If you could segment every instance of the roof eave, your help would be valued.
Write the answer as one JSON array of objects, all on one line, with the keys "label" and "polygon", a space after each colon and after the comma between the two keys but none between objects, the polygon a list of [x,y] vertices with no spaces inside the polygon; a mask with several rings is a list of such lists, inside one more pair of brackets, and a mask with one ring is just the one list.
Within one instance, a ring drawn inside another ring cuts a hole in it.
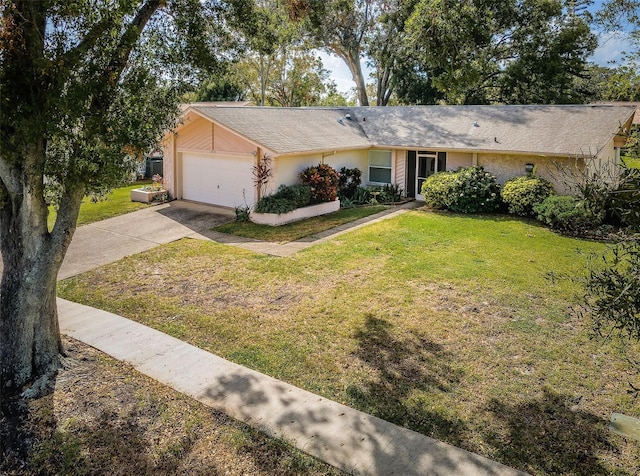
[{"label": "roof eave", "polygon": [[283,157],[304,155],[319,154],[330,154],[340,152],[360,150],[366,150],[370,149],[375,146],[369,144],[369,145],[342,147],[325,148],[294,151],[288,151],[276,154],[279,157]]},{"label": "roof eave", "polygon": [[[248,137],[234,129],[225,125],[218,121],[197,110],[195,107],[190,106],[184,110],[180,118],[183,118],[187,116],[191,112],[200,117],[220,127],[225,130],[234,134],[261,149],[275,156],[280,155],[277,151],[272,149],[264,144],[258,142]],[[177,133],[179,128],[182,128],[186,126],[186,124],[180,124],[180,127],[175,129],[173,132]]]}]

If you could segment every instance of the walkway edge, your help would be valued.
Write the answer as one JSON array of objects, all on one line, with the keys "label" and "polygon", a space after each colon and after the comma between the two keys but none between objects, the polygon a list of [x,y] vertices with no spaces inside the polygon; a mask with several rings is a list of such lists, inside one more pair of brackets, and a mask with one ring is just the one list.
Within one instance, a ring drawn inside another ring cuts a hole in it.
[{"label": "walkway edge", "polygon": [[58,311],[61,332],[132,366],[137,370],[172,388],[269,434],[284,439],[305,452],[341,469],[355,474],[372,475],[521,475],[525,474],[483,457],[441,442],[316,395],[255,371],[240,366],[151,328],[114,314],[58,298]]}]

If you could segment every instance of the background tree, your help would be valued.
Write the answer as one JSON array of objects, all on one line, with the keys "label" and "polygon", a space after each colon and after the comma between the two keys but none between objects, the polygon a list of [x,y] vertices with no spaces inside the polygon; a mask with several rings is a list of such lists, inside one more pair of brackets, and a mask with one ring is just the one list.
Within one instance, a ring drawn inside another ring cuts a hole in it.
[{"label": "background tree", "polygon": [[640,101],[640,0],[606,0],[596,15],[596,24],[606,32],[617,34],[627,34],[629,42],[629,49],[623,53],[622,63],[615,65],[606,72],[598,76],[597,87],[597,99],[616,101]]},{"label": "background tree", "polygon": [[299,49],[294,49],[281,55],[275,69],[275,79],[270,90],[270,102],[274,105],[286,107],[294,107],[318,105],[331,89],[329,77],[330,73],[324,68],[320,58]]},{"label": "background tree", "polygon": [[235,63],[233,75],[235,83],[241,89],[243,98],[251,99],[255,104],[270,106],[293,107],[318,105],[331,93],[335,92],[335,84],[329,78],[330,72],[323,68],[321,59],[301,45],[290,44],[282,46],[270,54],[265,56],[255,52],[248,52]]},{"label": "background tree", "polygon": [[[81,200],[88,192],[100,192],[121,182],[133,163],[126,157],[143,152],[156,145],[163,131],[172,127],[182,84],[193,80],[202,69],[216,67],[216,54],[223,46],[220,26],[224,12],[217,4],[206,5],[197,0],[77,1],[55,0],[29,1],[14,0],[1,3],[2,26],[0,37],[0,82],[2,89],[0,108],[0,247],[3,265],[0,293],[0,382],[3,399],[34,382],[44,385],[57,370],[61,348],[56,309],[56,277],[74,232]],[[48,205],[54,205],[58,212],[52,230],[47,227]],[[242,2],[235,2],[237,11],[242,11]],[[32,392],[37,392],[41,385],[32,385]]]},{"label": "background tree", "polygon": [[[586,58],[595,50],[596,40],[588,26],[589,17],[578,14],[576,8],[566,8],[577,3],[557,0],[500,0],[493,2],[474,0],[455,2],[451,0],[419,0],[406,24],[410,46],[417,61],[416,68],[449,103],[459,104],[508,103],[572,103],[584,101],[585,95],[578,87],[586,69]],[[415,97],[401,97],[404,102],[415,103]]]},{"label": "background tree", "polygon": [[246,90],[240,82],[234,69],[229,68],[220,74],[210,76],[202,80],[194,91],[187,92],[183,97],[183,102],[200,102],[223,101],[242,101],[246,100]]},{"label": "background tree", "polygon": [[322,47],[341,58],[350,70],[355,83],[359,105],[364,106],[369,105],[366,89],[366,83],[362,68],[361,60],[363,55],[366,36],[371,32],[377,12],[375,0],[311,0],[310,4],[312,8],[307,9],[309,28],[312,36],[318,43]]},{"label": "background tree", "polygon": [[366,50],[369,60],[368,65],[373,67],[373,75],[376,81],[375,90],[376,105],[384,107],[388,104],[400,78],[409,71],[414,63],[411,50],[407,46],[407,37],[405,29],[405,24],[413,10],[416,0],[392,0],[376,2],[376,15],[366,42]]}]

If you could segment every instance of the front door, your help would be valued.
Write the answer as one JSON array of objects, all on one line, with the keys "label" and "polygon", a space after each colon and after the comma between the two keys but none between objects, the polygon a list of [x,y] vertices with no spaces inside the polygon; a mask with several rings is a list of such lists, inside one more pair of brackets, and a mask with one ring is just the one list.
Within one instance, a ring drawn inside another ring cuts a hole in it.
[{"label": "front door", "polygon": [[416,172],[415,176],[416,194],[416,200],[423,200],[423,197],[421,193],[423,183],[429,176],[437,172],[446,170],[446,152],[418,151],[416,155]]}]

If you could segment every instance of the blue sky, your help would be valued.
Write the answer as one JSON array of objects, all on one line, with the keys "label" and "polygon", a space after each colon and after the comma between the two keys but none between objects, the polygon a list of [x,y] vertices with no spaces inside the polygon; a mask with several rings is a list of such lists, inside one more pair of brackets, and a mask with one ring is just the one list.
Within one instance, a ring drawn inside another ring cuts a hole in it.
[{"label": "blue sky", "polygon": [[[625,32],[619,32],[615,33],[598,33],[599,37],[599,46],[589,60],[601,65],[606,65],[612,61],[617,62],[621,60],[623,51],[629,47],[629,43]],[[324,52],[319,52],[325,68],[331,72],[331,78],[335,81],[340,92],[347,93],[355,86],[350,73],[348,69],[342,60],[334,55],[330,55]],[[595,13],[601,6],[603,0],[595,0],[590,8],[591,11]],[[363,68],[368,71],[365,63],[363,60]]]}]

